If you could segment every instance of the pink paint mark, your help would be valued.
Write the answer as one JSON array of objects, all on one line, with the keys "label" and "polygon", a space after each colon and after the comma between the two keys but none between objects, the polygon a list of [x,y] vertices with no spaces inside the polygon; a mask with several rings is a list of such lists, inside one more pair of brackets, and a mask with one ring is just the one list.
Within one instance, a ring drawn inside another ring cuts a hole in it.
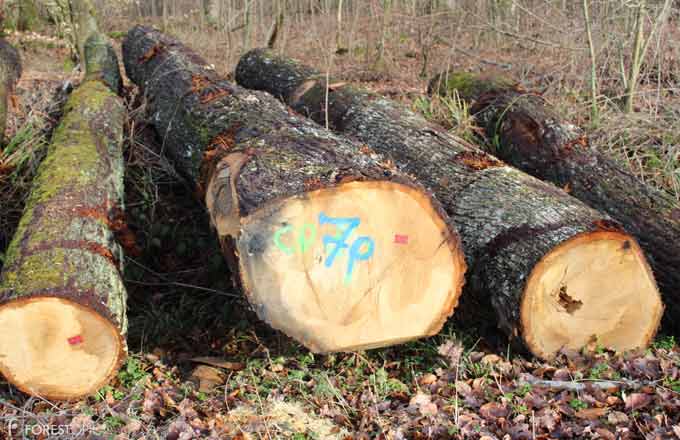
[{"label": "pink paint mark", "polygon": [[395,234],[394,239],[394,243],[399,244],[408,244],[408,239],[409,239],[408,235]]},{"label": "pink paint mark", "polygon": [[83,339],[81,335],[77,335],[67,339],[67,340],[70,345],[74,345],[79,344],[83,342]]}]

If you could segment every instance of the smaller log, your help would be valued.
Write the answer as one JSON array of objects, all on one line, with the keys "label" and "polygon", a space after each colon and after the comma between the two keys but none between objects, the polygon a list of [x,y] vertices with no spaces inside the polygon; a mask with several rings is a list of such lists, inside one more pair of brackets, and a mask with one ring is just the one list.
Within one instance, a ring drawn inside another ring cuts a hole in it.
[{"label": "smaller log", "polygon": [[248,91],[232,84],[207,67],[207,63],[180,42],[153,29],[138,26],[130,30],[122,46],[127,74],[147,98],[150,119],[164,142],[164,150],[173,160],[177,168],[197,189],[206,206],[233,273],[259,317],[316,352],[345,351],[386,346],[438,333],[457,303],[464,277],[465,264],[456,230],[429,192],[366,148],[334,134],[291,112],[269,94]]},{"label": "smaller log", "polygon": [[655,282],[643,253],[633,238],[607,216],[590,208],[562,191],[505,164],[396,103],[339,81],[326,81],[326,76],[310,67],[265,49],[257,49],[244,54],[236,69],[236,80],[246,87],[267,91],[288,103],[293,109],[323,124],[327,121],[333,130],[353,137],[392,160],[400,169],[416,177],[432,191],[459,228],[470,272],[463,296],[455,317],[461,323],[496,324],[517,343],[539,357],[550,358],[562,348],[581,348],[595,336],[601,344],[621,350],[646,346],[654,336],[663,308]]},{"label": "smaller log", "polygon": [[81,66],[87,62],[87,55],[85,52],[85,47],[88,40],[92,35],[99,33],[99,29],[96,18],[97,11],[90,0],[69,0],[72,13],[72,25],[74,28],[74,34],[78,56]]},{"label": "smaller log", "polygon": [[122,86],[122,80],[120,70],[118,64],[118,58],[113,47],[109,42],[108,39],[101,34],[97,32],[91,35],[84,44],[85,64],[85,80],[100,80],[106,84],[109,88],[117,93],[121,92]]},{"label": "smaller log", "polygon": [[477,76],[463,72],[457,72],[445,71],[436,75],[429,81],[427,91],[429,95],[449,96],[456,92],[461,100],[471,101],[476,99],[481,96],[502,92],[509,90],[521,90],[517,84],[506,77],[490,74],[481,74]]},{"label": "smaller log", "polygon": [[647,255],[667,306],[664,322],[665,327],[671,331],[680,332],[680,205],[672,196],[643,182],[623,165],[592,147],[583,131],[567,121],[541,95],[523,91],[506,80],[463,73],[451,73],[447,80],[437,79],[437,83],[445,86],[435,89],[437,93],[452,93],[455,89],[461,97],[473,102],[471,109],[491,141],[491,153],[528,173],[566,189],[572,196],[606,213],[619,222],[636,238]]},{"label": "smaller log", "polygon": [[102,80],[86,80],[72,93],[66,104],[63,119],[55,131],[46,157],[40,166],[15,236],[8,248],[0,281],[0,371],[8,381],[26,393],[52,399],[73,400],[93,394],[113,377],[126,356],[126,292],[121,276],[123,255],[115,235],[124,224],[121,217],[123,206],[123,166],[122,144],[126,111],[122,101]]},{"label": "smaller log", "polygon": [[17,50],[8,42],[4,39],[0,38],[0,149],[5,141],[6,126],[7,122],[9,100],[21,75],[22,69],[20,56]]}]

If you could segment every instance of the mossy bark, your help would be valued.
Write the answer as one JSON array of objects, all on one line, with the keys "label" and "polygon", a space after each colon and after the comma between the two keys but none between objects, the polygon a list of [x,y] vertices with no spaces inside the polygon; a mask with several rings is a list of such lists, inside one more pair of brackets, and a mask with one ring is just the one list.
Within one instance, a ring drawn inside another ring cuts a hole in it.
[{"label": "mossy bark", "polygon": [[322,125],[327,121],[333,130],[355,137],[377,152],[391,158],[401,170],[416,177],[436,195],[459,229],[470,272],[456,317],[463,323],[487,324],[495,323],[518,342],[524,342],[519,307],[529,275],[538,262],[560,244],[575,237],[605,229],[622,230],[608,216],[590,208],[559,189],[512,168],[464,141],[454,137],[405,108],[379,96],[331,79],[327,90],[325,75],[292,59],[277,55],[266,49],[255,49],[241,58],[236,69],[236,82],[248,88],[267,91],[290,105],[295,111],[307,115]]},{"label": "mossy bark", "polygon": [[523,92],[513,87],[489,87],[494,81],[468,74],[458,74],[466,77],[461,95],[473,101],[472,111],[490,139],[493,154],[530,174],[566,189],[574,197],[608,214],[622,224],[638,241],[650,258],[650,262],[667,306],[664,323],[669,330],[678,331],[680,311],[680,205],[673,197],[642,182],[623,165],[592,147],[584,132],[564,119],[544,98],[536,94]]},{"label": "mossy bark", "polygon": [[122,80],[118,64],[118,58],[113,47],[106,37],[99,33],[93,33],[87,40],[84,45],[85,63],[85,76],[86,80],[102,80],[112,91],[119,92],[122,88]]},{"label": "mossy bark", "polygon": [[[206,62],[179,42],[153,29],[138,26],[130,30],[123,44],[123,56],[127,74],[139,87],[148,101],[150,119],[163,140],[164,152],[170,156],[177,168],[197,190],[205,202],[226,254],[246,293],[250,295],[243,269],[249,259],[257,259],[259,251],[240,252],[240,262],[233,253],[233,247],[261,248],[270,242],[238,244],[255,213],[262,213],[279,201],[303,197],[312,198],[316,190],[336,188],[348,182],[395,182],[414,188],[434,207],[439,217],[447,218],[440,207],[424,189],[403,173],[381,161],[381,157],[290,112],[277,100],[265,93],[248,91],[228,82],[207,66]],[[458,236],[451,224],[443,239],[458,255]],[[265,304],[253,304],[259,315],[278,329],[284,328],[269,321]],[[288,333],[311,348],[305,336]]]},{"label": "mossy bark", "polygon": [[17,50],[5,40],[0,38],[0,149],[4,145],[7,120],[9,110],[8,107],[10,98],[21,75],[22,69],[20,56]]},{"label": "mossy bark", "polygon": [[468,101],[490,93],[495,93],[507,90],[518,89],[517,85],[509,79],[504,77],[491,75],[475,75],[464,72],[445,71],[436,75],[429,81],[427,91],[429,95],[438,94],[444,96],[449,96],[456,92],[461,99]]},{"label": "mossy bark", "polygon": [[122,149],[123,129],[126,113],[123,102],[101,81],[86,81],[73,92],[66,105],[63,119],[55,132],[46,157],[40,166],[15,236],[8,248],[0,282],[0,307],[11,306],[13,301],[31,298],[54,297],[71,301],[94,311],[119,329],[122,349],[118,356],[120,363],[126,356],[126,291],[122,281],[123,255],[114,233],[116,226],[122,224],[120,216],[123,208],[123,162]]}]

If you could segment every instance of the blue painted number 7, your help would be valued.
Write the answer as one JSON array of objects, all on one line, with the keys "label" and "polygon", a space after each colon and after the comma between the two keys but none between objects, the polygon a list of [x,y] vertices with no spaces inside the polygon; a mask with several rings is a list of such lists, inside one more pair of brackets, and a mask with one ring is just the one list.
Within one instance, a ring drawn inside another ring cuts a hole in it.
[{"label": "blue painted number 7", "polygon": [[[329,224],[334,225],[338,230],[337,236],[324,235],[323,240],[324,250],[329,244],[334,246],[324,263],[327,268],[331,267],[336,258],[341,250],[349,248],[349,259],[345,280],[348,281],[352,277],[355,261],[366,261],[373,255],[374,249],[374,242],[369,236],[360,236],[352,243],[351,247],[346,243],[353,231],[360,225],[360,218],[333,218],[326,215],[323,212],[319,214],[319,225]],[[365,249],[361,250],[365,244]]]}]

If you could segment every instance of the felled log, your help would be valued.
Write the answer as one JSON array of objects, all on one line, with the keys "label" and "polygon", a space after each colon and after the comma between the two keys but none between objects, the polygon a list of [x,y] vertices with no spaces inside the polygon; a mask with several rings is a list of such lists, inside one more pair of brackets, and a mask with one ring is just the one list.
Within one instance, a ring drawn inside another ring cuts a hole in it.
[{"label": "felled log", "polygon": [[0,38],[0,148],[3,146],[5,139],[9,100],[21,75],[22,69],[20,56],[17,50],[8,42],[4,39]]},{"label": "felled log", "polygon": [[85,50],[86,43],[91,36],[99,33],[98,24],[96,18],[97,12],[90,0],[69,0],[71,9],[73,30],[75,39],[75,43],[81,65],[86,63],[87,57]]},{"label": "felled log", "polygon": [[126,335],[126,291],[122,281],[122,252],[115,235],[124,223],[121,217],[123,206],[123,166],[122,143],[126,111],[121,99],[102,81],[86,80],[72,93],[66,104],[63,118],[54,134],[46,156],[39,168],[14,238],[8,248],[0,281],[0,370],[7,380],[24,392],[52,399],[75,399],[95,393],[114,376],[127,354]]},{"label": "felled log", "polygon": [[[673,197],[644,183],[622,165],[589,145],[588,139],[582,130],[568,122],[541,96],[521,91],[515,87],[488,87],[491,82],[498,84],[498,80],[458,73],[447,83],[473,102],[472,111],[490,139],[496,139],[493,154],[528,173],[566,189],[569,193],[587,204],[607,213],[622,224],[638,241],[650,259],[650,264],[661,289],[667,309],[665,321],[671,331],[680,329],[680,262],[680,205]],[[507,79],[499,82],[508,84]],[[486,93],[478,92],[487,89]]]},{"label": "felled log", "polygon": [[458,301],[465,265],[457,234],[447,224],[439,205],[417,184],[365,149],[289,112],[281,103],[265,93],[252,93],[227,82],[207,66],[206,62],[179,42],[154,30],[138,26],[129,31],[122,47],[127,74],[148,99],[151,120],[163,141],[164,149],[204,201],[223,248],[251,305],[263,320],[314,350],[325,352],[384,346],[438,332]]},{"label": "felled log", "polygon": [[[586,206],[562,191],[508,166],[395,103],[332,79],[327,87],[325,76],[293,60],[260,49],[244,54],[236,68],[236,79],[241,85],[270,92],[287,102],[293,109],[323,124],[327,121],[334,130],[353,136],[378,152],[389,157],[405,172],[415,176],[433,191],[458,227],[471,273],[456,318],[478,314],[479,321],[493,321],[537,356],[549,358],[562,348],[580,348],[595,336],[601,344],[619,349],[646,346],[654,335],[663,308],[653,276],[637,243],[608,217]],[[495,309],[495,317],[483,313]]]}]

